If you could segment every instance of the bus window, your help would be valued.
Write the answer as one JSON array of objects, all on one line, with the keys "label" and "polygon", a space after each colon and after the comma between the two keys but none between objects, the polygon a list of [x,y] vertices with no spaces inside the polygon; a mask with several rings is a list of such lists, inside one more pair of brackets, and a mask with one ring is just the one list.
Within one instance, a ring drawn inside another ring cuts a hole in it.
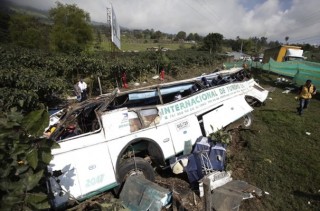
[{"label": "bus window", "polygon": [[145,126],[148,127],[152,124],[157,124],[159,123],[159,119],[158,110],[154,108],[150,108],[152,109],[146,109],[140,110],[140,114],[143,120]]},{"label": "bus window", "polygon": [[133,111],[129,111],[128,114],[129,119],[130,131],[133,132],[140,130],[142,127],[142,125],[138,116],[137,113],[136,113]]}]

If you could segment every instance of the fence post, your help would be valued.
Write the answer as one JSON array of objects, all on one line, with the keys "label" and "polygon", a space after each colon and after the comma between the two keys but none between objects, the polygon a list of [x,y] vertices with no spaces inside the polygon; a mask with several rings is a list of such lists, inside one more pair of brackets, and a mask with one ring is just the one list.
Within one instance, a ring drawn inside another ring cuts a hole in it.
[{"label": "fence post", "polygon": [[203,182],[204,189],[205,205],[205,211],[211,211],[211,193],[210,180],[209,178],[205,178]]}]

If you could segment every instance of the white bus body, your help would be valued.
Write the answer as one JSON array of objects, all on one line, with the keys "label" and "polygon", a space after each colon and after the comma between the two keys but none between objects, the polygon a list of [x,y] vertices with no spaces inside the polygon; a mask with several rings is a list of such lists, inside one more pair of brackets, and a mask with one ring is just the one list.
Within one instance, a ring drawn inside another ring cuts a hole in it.
[{"label": "white bus body", "polygon": [[[159,99],[153,97],[152,91],[144,89],[122,93],[124,101],[118,102],[117,97],[112,96],[82,103],[62,117],[56,130],[51,137],[59,142],[60,148],[52,150],[53,159],[48,167],[50,173],[60,172],[61,175],[52,176],[47,184],[54,196],[53,205],[58,207],[73,199],[82,200],[118,186],[125,179],[124,174],[132,174],[134,169],[144,174],[152,174],[147,165],[156,164],[163,167],[168,165],[169,158],[180,155],[184,151],[186,143],[194,144],[198,136],[206,136],[215,131],[225,127],[249,114],[253,109],[246,101],[246,97],[251,97],[263,103],[267,97],[268,92],[251,79],[224,84],[219,86],[200,89],[193,93],[183,97],[179,100],[160,103],[147,103]],[[186,90],[190,88],[192,80],[181,83],[177,82],[157,87],[158,92],[163,94],[159,101],[166,101],[165,94],[172,90]],[[67,124],[76,119],[77,127],[81,127],[81,133],[75,136],[64,139],[59,138]],[[142,157],[133,168],[128,160],[133,158]],[[137,101],[141,107],[135,104],[138,99],[143,101]]]}]

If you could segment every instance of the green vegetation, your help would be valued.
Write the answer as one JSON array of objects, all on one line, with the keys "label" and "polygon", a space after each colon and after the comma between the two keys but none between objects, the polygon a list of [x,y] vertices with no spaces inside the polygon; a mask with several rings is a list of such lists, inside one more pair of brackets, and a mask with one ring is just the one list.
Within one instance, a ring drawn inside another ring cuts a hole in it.
[{"label": "green vegetation", "polygon": [[223,35],[222,35],[218,33],[210,33],[204,38],[203,43],[204,41],[204,48],[210,51],[210,55],[212,52],[215,53],[221,52],[222,47]]},{"label": "green vegetation", "polygon": [[22,14],[16,13],[18,14],[15,14],[10,17],[9,26],[10,35],[11,41],[17,45],[28,48],[37,49],[44,49],[48,48],[49,44],[49,32],[48,34],[49,27],[46,25],[39,22],[35,17],[23,14]]},{"label": "green vegetation", "polygon": [[38,137],[43,134],[44,128],[49,124],[49,118],[48,114],[45,110],[41,110],[29,113],[28,115],[24,116],[12,108],[9,112],[4,113],[0,112],[0,129],[1,133],[0,138],[1,143],[0,148],[0,210],[41,210],[50,208],[49,201],[49,196],[46,189],[45,179],[46,169],[52,158],[51,150],[59,145],[53,141],[44,139]]},{"label": "green vegetation", "polygon": [[76,81],[80,77],[88,78],[92,83],[88,84],[92,94],[99,94],[98,90],[97,77],[99,76],[101,80],[103,94],[114,88],[120,80],[120,76],[123,71],[127,72],[128,83],[150,81],[152,76],[158,75],[160,68],[164,67],[167,74],[173,77],[182,76],[186,70],[192,68],[200,69],[204,67],[218,65],[218,62],[222,63],[222,57],[213,58],[207,52],[190,50],[169,51],[165,52],[161,51],[148,51],[136,53],[124,53],[120,52],[114,55],[109,52],[100,52],[88,54],[82,54],[77,56],[58,53],[51,53],[47,51],[31,50],[11,45],[0,45],[0,79],[3,81],[0,86],[0,103],[2,111],[6,111],[13,107],[15,107],[22,111],[27,112],[37,109],[56,105],[60,103]]},{"label": "green vegetation", "polygon": [[93,39],[93,34],[92,29],[90,25],[90,17],[88,13],[79,8],[75,5],[64,5],[58,2],[57,1],[57,6],[49,11],[50,18],[54,19],[53,20],[53,25],[51,35],[50,33],[51,47],[55,50],[62,52],[66,52],[77,53],[83,51]]},{"label": "green vegetation", "polygon": [[287,94],[282,93],[285,87],[290,86],[289,84],[278,85],[274,84],[276,76],[263,73],[256,76],[264,87],[275,86],[276,88],[274,92],[269,93],[269,98],[264,106],[256,108],[254,112],[255,118],[254,123],[251,130],[247,130],[241,131],[241,139],[237,144],[242,147],[230,158],[231,164],[235,176],[250,183],[255,185],[270,194],[263,197],[259,200],[251,201],[246,202],[241,210],[317,210],[320,206],[320,197],[319,192],[320,176],[319,172],[320,166],[320,159],[319,155],[320,143],[320,131],[318,127],[320,124],[320,108],[319,94],[312,101],[307,111],[301,116],[297,115],[296,110],[298,103],[294,98],[297,94],[294,92]]},{"label": "green vegetation", "polygon": [[169,50],[173,50],[186,49],[193,48],[191,47],[195,45],[194,44],[188,43],[171,43],[173,44],[164,43],[158,42],[160,43],[123,43],[121,49],[124,51],[145,51],[148,49],[156,48],[160,49],[166,48]]}]

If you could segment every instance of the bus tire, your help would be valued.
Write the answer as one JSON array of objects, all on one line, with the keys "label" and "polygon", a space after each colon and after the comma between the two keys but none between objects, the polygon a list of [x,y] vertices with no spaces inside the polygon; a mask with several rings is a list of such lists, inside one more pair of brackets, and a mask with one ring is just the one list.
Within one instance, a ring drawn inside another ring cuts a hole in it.
[{"label": "bus tire", "polygon": [[118,169],[118,181],[120,184],[118,187],[114,188],[114,192],[117,197],[120,193],[122,188],[125,181],[129,176],[138,175],[142,175],[147,179],[153,182],[155,179],[155,174],[154,170],[149,162],[139,157],[136,157],[125,160],[123,163],[121,163]]},{"label": "bus tire", "polygon": [[252,125],[253,121],[253,114],[251,113],[249,113],[245,115],[242,119],[243,122],[242,123],[241,127],[245,129],[249,129]]}]

